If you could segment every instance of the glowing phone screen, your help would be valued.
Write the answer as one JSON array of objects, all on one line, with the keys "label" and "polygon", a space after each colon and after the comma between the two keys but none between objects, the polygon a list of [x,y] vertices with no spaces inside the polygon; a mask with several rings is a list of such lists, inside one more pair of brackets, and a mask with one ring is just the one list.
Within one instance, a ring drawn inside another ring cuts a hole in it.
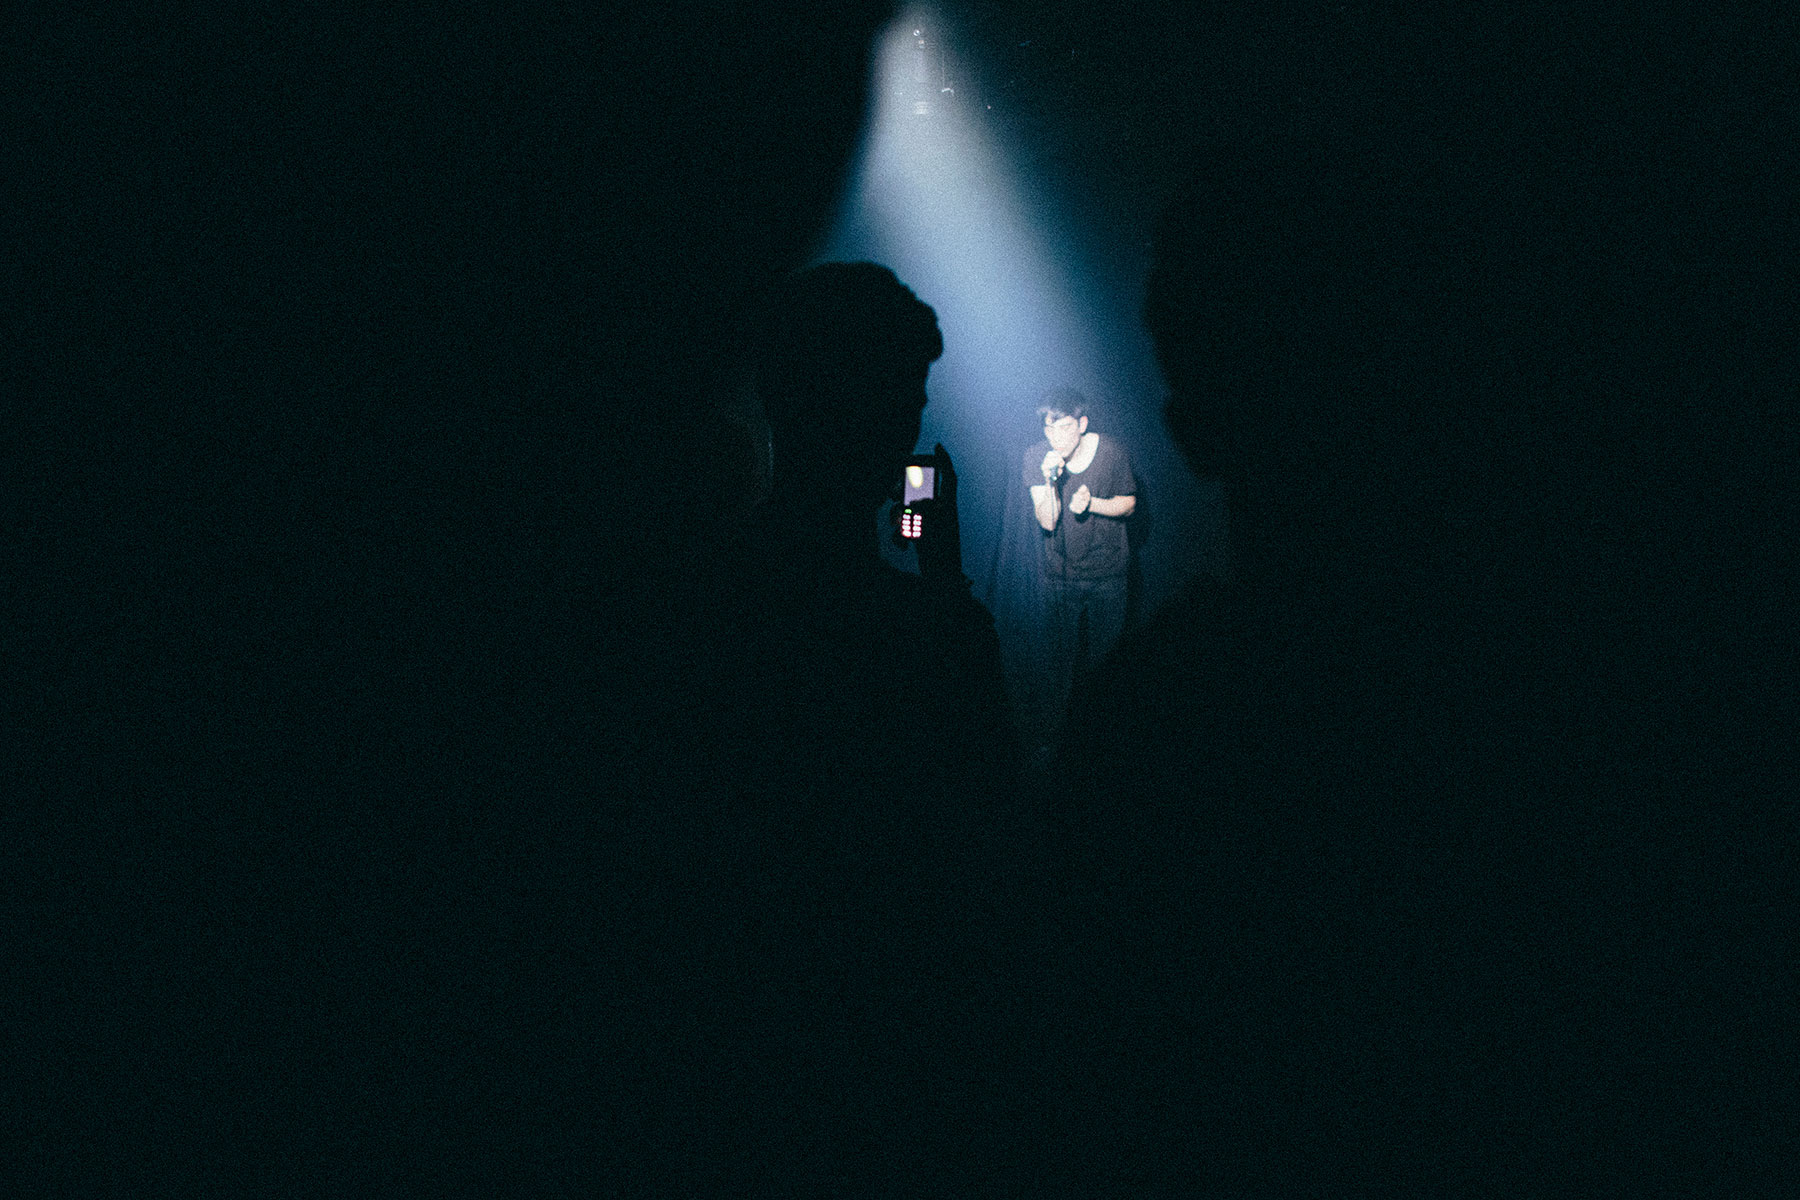
[{"label": "glowing phone screen", "polygon": [[914,464],[906,467],[903,502],[909,504],[918,500],[935,498],[935,468]]}]

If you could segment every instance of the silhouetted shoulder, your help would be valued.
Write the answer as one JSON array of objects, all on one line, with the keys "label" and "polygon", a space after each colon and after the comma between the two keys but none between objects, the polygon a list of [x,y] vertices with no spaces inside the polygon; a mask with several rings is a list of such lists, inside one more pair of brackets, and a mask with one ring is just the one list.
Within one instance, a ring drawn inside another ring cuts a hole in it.
[{"label": "silhouetted shoulder", "polygon": [[1107,662],[1077,689],[1072,706],[1075,733],[1066,755],[1089,764],[1106,763],[1105,773],[1117,777],[1185,771],[1191,757],[1219,753],[1213,732],[1226,710],[1240,710],[1247,697],[1245,690],[1254,681],[1245,673],[1253,657],[1254,632],[1250,609],[1237,589],[1207,578],[1187,587],[1139,628],[1124,635]]},{"label": "silhouetted shoulder", "polygon": [[991,614],[966,591],[899,571],[879,560],[812,558],[786,544],[778,525],[758,526],[691,589],[679,653],[691,666],[692,711],[708,713],[704,723],[689,729],[690,746],[715,748],[745,789],[774,793],[806,788],[824,794],[917,795],[924,782],[978,791],[1001,779],[1015,757],[997,638]]}]

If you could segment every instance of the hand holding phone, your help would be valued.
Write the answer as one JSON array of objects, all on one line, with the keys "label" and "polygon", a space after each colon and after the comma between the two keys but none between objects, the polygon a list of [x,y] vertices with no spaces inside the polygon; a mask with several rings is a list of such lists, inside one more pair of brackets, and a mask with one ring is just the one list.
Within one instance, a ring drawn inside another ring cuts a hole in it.
[{"label": "hand holding phone", "polygon": [[909,462],[904,469],[901,490],[900,504],[896,511],[897,532],[902,538],[915,541],[924,536],[925,513],[937,496],[937,465],[928,458],[918,458]]},{"label": "hand holding phone", "polygon": [[932,455],[916,457],[908,462],[902,483],[900,504],[896,506],[896,533],[917,548],[921,575],[928,578],[963,579],[955,493],[955,475],[952,460],[942,445],[937,444]]}]

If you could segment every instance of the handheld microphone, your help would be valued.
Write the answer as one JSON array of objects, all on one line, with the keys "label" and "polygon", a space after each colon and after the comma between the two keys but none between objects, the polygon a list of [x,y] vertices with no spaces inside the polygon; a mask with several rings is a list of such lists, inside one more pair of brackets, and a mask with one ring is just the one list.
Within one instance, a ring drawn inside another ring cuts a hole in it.
[{"label": "handheld microphone", "polygon": [[1059,484],[1063,476],[1065,469],[1065,463],[1059,462],[1053,467],[1049,481],[1052,486]]}]

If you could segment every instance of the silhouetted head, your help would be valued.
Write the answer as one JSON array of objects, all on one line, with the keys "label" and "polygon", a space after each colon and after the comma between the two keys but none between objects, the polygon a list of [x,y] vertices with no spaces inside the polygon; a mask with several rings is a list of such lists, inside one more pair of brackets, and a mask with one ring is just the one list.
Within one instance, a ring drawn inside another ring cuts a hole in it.
[{"label": "silhouetted head", "polygon": [[1224,480],[1240,531],[1274,510],[1286,535],[1308,536],[1335,523],[1418,525],[1445,492],[1461,487],[1471,512],[1522,480],[1531,506],[1559,487],[1592,518],[1599,494],[1612,491],[1620,520],[1635,519],[1649,450],[1674,462],[1699,443],[1698,403],[1750,348],[1757,309],[1727,290],[1754,275],[1756,230],[1775,228],[1753,183],[1768,130],[1746,119],[1753,41],[1707,29],[1705,55],[1685,43],[1698,31],[1675,23],[1559,23],[1473,18],[1365,22],[1351,14],[1331,53],[1343,59],[1310,100],[1252,130],[1220,131],[1202,146],[1160,222],[1144,314],[1169,389],[1166,425],[1198,474]]},{"label": "silhouetted head", "polygon": [[[226,451],[180,455],[205,476],[182,488],[240,521],[302,488],[332,507],[403,476],[395,495],[441,497],[416,509],[438,532],[395,534],[403,543],[506,557],[557,540],[585,555],[599,538],[648,545],[640,521],[670,522],[671,506],[693,504],[717,457],[703,421],[736,311],[801,262],[839,194],[867,110],[871,44],[892,0],[727,0],[723,3],[530,7],[484,13],[297,13],[277,25],[223,14],[140,40],[85,21],[45,18],[44,39],[63,48],[31,82],[29,150],[43,187],[19,216],[25,241],[41,245],[69,299],[43,302],[68,346],[45,340],[41,358],[53,395],[78,385],[111,395],[119,378],[163,399],[114,407],[154,436],[95,433],[105,409],[73,404],[65,444],[108,456],[107,476],[164,477],[171,461],[142,449],[192,422]],[[181,103],[143,109],[134,79],[180,80]],[[327,485],[300,445],[368,478],[352,488]],[[384,495],[366,505],[370,529],[391,531],[404,503]],[[630,454],[618,454],[615,427],[623,411],[637,434]],[[635,496],[633,522],[601,514],[622,494]],[[168,191],[177,180],[195,180],[193,198]],[[308,538],[338,522],[301,522]]]},{"label": "silhouetted head", "polygon": [[803,495],[841,507],[873,507],[891,488],[919,436],[928,368],[944,351],[935,313],[885,267],[861,262],[823,264],[793,275],[769,294],[758,322],[755,382],[774,436],[775,489],[791,496]]},{"label": "silhouetted head", "polygon": [[1420,321],[1429,306],[1441,310],[1442,279],[1465,264],[1434,261],[1421,229],[1442,215],[1432,210],[1443,199],[1415,190],[1403,155],[1380,153],[1380,135],[1342,125],[1209,147],[1196,170],[1163,214],[1144,312],[1170,392],[1165,413],[1168,429],[1198,474],[1236,484],[1292,475],[1327,476],[1379,452],[1369,434],[1406,403],[1401,390],[1438,349],[1431,339],[1447,332]]}]

